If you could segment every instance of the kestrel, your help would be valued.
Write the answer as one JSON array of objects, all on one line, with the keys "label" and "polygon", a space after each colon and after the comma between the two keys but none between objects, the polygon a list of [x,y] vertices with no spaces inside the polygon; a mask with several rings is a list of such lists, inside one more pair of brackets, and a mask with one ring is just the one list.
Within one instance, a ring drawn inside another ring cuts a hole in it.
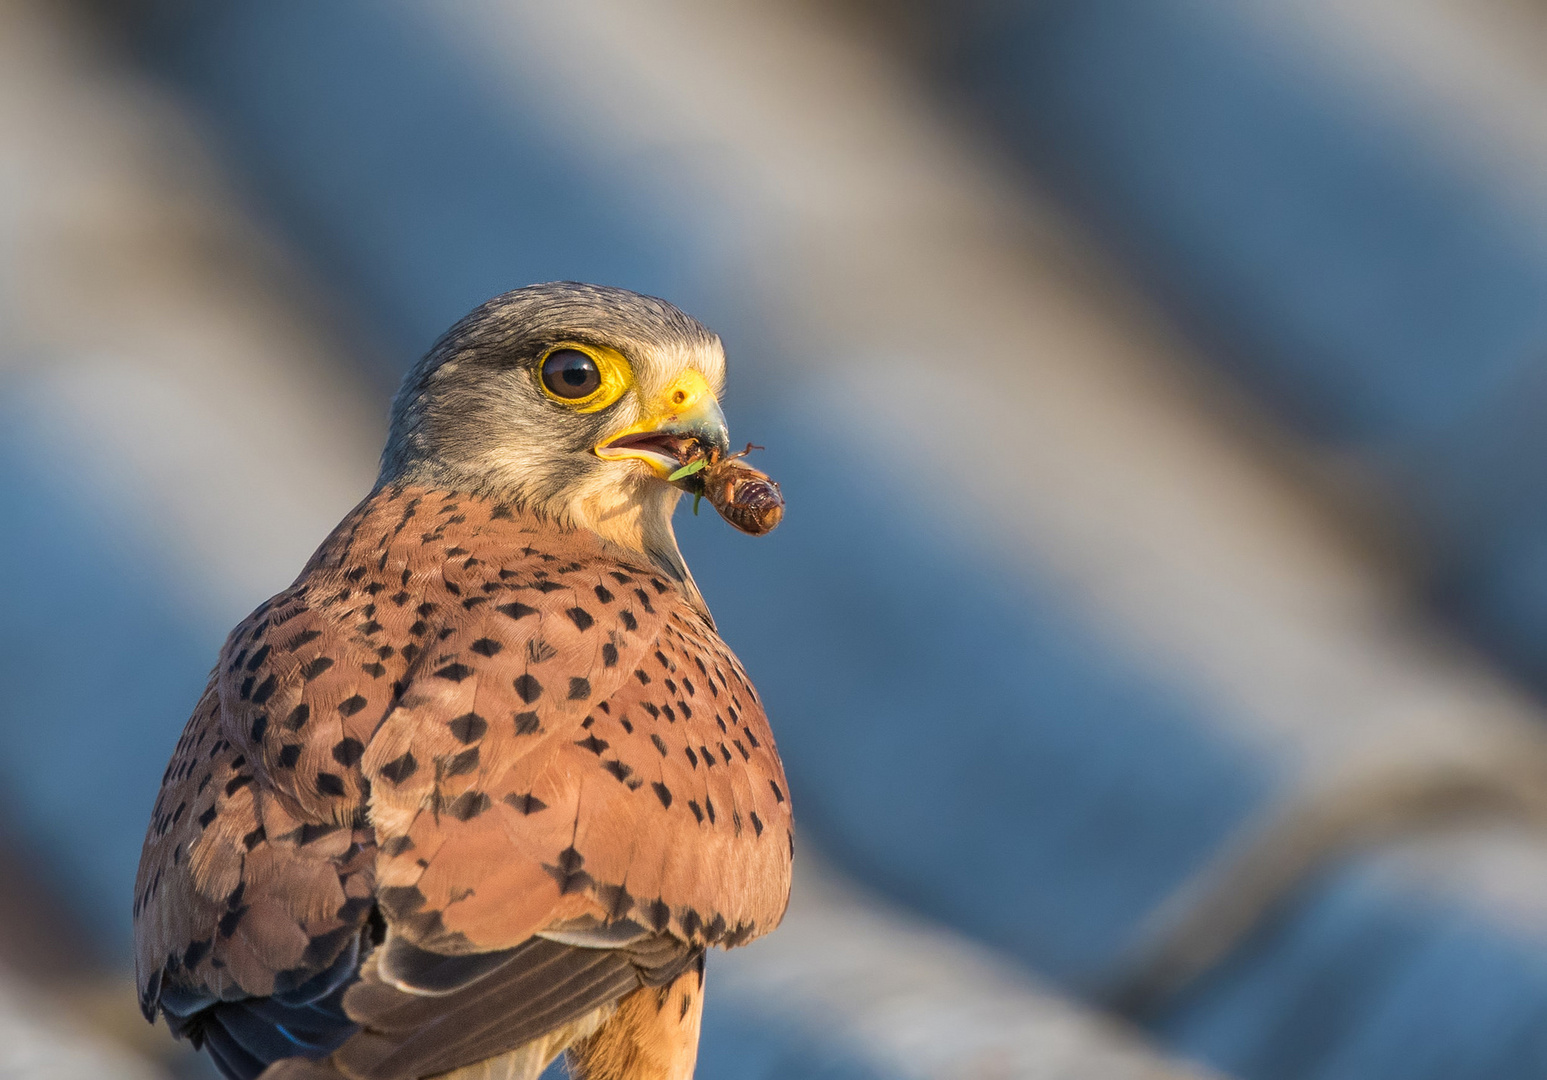
[{"label": "kestrel", "polygon": [[[683,490],[704,494],[704,462],[727,463],[721,339],[667,302],[620,290],[562,282],[520,289],[486,303],[454,326],[408,374],[395,400],[379,480],[285,591],[261,605],[230,636],[168,766],[143,849],[134,902],[138,985],[144,1012],[208,1051],[227,1078],[387,1080],[532,1078],[564,1051],[574,1076],[597,1080],[691,1077],[696,1055],[706,946],[738,946],[777,926],[787,902],[794,839],[786,782],[758,695],[715,626],[676,544],[670,518]],[[757,512],[765,518],[770,488],[759,481]]]}]

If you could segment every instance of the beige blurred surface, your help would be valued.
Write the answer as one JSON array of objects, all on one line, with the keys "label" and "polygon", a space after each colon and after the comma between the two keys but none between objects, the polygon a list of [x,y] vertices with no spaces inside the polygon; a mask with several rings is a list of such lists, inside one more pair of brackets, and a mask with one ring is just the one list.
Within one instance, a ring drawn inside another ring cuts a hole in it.
[{"label": "beige blurred surface", "polygon": [[1447,154],[1449,166],[1486,185],[1491,195],[1547,232],[1547,33],[1547,8],[1537,0],[1293,0],[1261,7],[1265,26],[1316,46],[1327,58],[1330,75],[1351,83],[1411,126],[1425,129],[1430,150]]},{"label": "beige blurred surface", "polygon": [[92,1017],[73,1007],[74,1001],[38,994],[35,990],[0,973],[0,1076],[8,1080],[166,1080],[169,1074],[161,1067],[108,1038],[92,1022]]}]

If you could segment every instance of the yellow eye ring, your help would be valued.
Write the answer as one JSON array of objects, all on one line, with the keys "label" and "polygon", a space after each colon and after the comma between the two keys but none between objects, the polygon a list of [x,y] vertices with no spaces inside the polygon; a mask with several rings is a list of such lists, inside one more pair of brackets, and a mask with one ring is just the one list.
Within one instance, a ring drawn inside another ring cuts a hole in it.
[{"label": "yellow eye ring", "polygon": [[538,386],[549,399],[577,412],[586,413],[598,411],[616,402],[633,385],[632,367],[621,354],[609,347],[561,341],[544,352],[536,368]]}]

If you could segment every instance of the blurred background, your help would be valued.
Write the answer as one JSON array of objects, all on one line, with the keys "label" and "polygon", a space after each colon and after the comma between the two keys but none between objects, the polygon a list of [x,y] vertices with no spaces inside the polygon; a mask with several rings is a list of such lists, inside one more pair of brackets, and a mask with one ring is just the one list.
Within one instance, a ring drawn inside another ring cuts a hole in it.
[{"label": "blurred background", "polygon": [[732,361],[727,415],[789,498],[785,525],[755,542],[708,516],[679,515],[679,538],[723,630],[764,692],[798,803],[802,850],[791,916],[766,942],[714,958],[699,1075],[706,1080],[1100,1078],[1523,1080],[1547,1075],[1547,56],[1547,5],[1538,0],[425,0],[0,0],[0,854],[0,1077],[194,1079],[211,1073],[138,1016],[129,980],[129,898],[143,830],[167,758],[227,629],[288,580],[371,482],[396,379],[446,326],[483,298],[535,280],[591,280],[666,296],[721,332]]}]

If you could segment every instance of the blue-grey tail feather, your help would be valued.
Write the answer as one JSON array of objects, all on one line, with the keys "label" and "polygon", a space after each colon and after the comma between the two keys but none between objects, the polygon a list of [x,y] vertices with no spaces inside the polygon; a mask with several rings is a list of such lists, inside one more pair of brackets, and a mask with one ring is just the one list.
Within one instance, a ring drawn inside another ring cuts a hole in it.
[{"label": "blue-grey tail feather", "polygon": [[315,1060],[329,1055],[360,1029],[347,1017],[342,1004],[345,991],[358,976],[362,944],[358,936],[328,968],[291,988],[268,997],[225,1001],[168,987],[162,989],[161,1004],[173,1033],[207,1050],[226,1080],[254,1080],[273,1062],[300,1056]]}]

